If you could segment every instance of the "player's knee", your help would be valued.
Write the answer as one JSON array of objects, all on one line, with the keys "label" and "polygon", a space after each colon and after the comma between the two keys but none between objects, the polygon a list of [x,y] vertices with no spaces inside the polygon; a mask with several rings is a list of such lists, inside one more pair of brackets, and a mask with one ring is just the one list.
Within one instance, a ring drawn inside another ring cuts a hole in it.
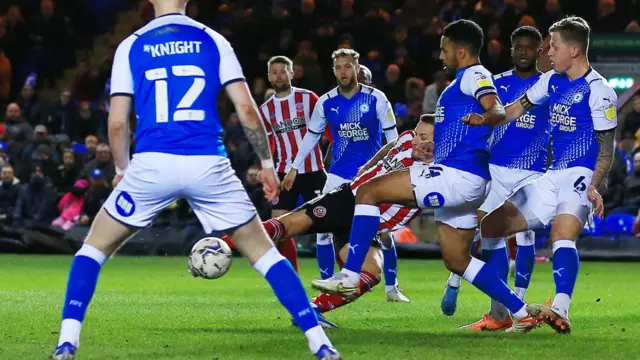
[{"label": "player's knee", "polygon": [[377,205],[377,187],[370,182],[362,185],[358,188],[356,195],[356,204],[362,204]]},{"label": "player's knee", "polygon": [[466,270],[467,267],[470,261],[470,256],[467,252],[466,256],[462,253],[454,255],[447,255],[443,254],[444,256],[444,262],[445,266],[449,271],[462,276]]}]

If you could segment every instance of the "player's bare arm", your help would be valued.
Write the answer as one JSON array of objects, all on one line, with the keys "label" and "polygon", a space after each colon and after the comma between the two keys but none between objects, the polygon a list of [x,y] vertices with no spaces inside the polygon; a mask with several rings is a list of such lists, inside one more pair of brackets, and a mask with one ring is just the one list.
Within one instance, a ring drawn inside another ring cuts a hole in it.
[{"label": "player's bare arm", "polygon": [[494,125],[499,124],[505,120],[506,114],[505,110],[498,96],[494,94],[489,94],[482,97],[479,101],[485,112],[482,114],[470,114],[462,120],[470,125]]},{"label": "player's bare arm", "polygon": [[614,145],[615,133],[616,129],[614,128],[609,130],[596,132],[596,138],[599,145],[599,151],[593,175],[592,182],[589,188],[588,193],[589,199],[595,204],[594,213],[602,217],[604,216],[602,199],[598,191],[601,187],[608,171],[610,169],[613,159],[615,146]]},{"label": "player's bare arm", "polygon": [[[248,86],[245,81],[238,81],[227,85],[226,91],[234,105],[244,131],[255,152],[256,152],[262,163],[263,172],[260,173],[267,199],[271,200],[277,196],[279,192],[279,181],[275,173],[269,140],[263,123],[260,117],[258,108],[250,93]],[[263,171],[266,169],[272,169],[269,171]]]},{"label": "player's bare arm", "polygon": [[376,164],[386,156],[391,149],[395,146],[397,142],[397,138],[387,143],[385,146],[384,146],[366,163],[360,168],[356,176],[357,177]]},{"label": "player's bare arm", "polygon": [[128,96],[113,96],[110,101],[110,110],[108,120],[108,136],[116,169],[116,176],[113,180],[113,186],[115,187],[122,177],[129,164],[130,157],[129,156],[129,117],[132,105],[132,99]]}]

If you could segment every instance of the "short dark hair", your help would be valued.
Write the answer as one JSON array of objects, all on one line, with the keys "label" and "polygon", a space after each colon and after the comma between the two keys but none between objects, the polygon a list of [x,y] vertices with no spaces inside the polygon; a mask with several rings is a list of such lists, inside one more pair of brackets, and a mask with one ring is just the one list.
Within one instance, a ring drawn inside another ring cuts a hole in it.
[{"label": "short dark hair", "polygon": [[435,115],[433,114],[422,114],[420,117],[420,122],[433,125],[435,124]]},{"label": "short dark hair", "polygon": [[541,34],[539,30],[532,26],[527,25],[516,28],[518,29],[514,30],[510,37],[512,47],[518,37],[527,37],[535,40],[539,45],[542,44],[543,39]]},{"label": "short dark hair", "polygon": [[293,70],[293,61],[289,58],[285,56],[281,55],[277,55],[279,56],[274,56],[269,59],[267,64],[268,66],[268,71],[271,67],[271,65],[276,63],[283,64],[289,67],[289,70]]},{"label": "short dark hair", "polygon": [[589,41],[591,29],[588,23],[582,18],[575,16],[570,16],[562,19],[553,24],[549,29],[549,33],[557,32],[561,34],[563,40],[566,42],[572,43],[579,46],[586,57],[589,45]]},{"label": "short dark hair", "polygon": [[476,23],[472,21],[464,19],[460,19],[451,23],[444,28],[443,35],[448,38],[453,42],[461,46],[467,47],[472,56],[478,56],[478,55],[483,44],[483,40],[484,36],[481,27]]}]

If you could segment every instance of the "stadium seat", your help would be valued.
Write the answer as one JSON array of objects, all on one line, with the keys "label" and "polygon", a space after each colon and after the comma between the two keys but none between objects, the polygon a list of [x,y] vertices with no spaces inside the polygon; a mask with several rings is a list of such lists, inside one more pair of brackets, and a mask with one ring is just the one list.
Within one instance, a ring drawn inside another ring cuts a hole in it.
[{"label": "stadium seat", "polygon": [[622,214],[614,214],[609,216],[604,220],[603,229],[602,234],[608,236],[632,236],[634,235],[632,230],[635,219],[634,215]]}]

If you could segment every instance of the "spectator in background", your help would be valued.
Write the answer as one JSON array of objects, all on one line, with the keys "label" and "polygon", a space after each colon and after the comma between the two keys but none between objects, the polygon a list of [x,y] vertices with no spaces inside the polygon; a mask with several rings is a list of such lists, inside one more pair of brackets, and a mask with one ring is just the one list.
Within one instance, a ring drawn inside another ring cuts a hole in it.
[{"label": "spectator in background", "polygon": [[89,135],[84,138],[84,143],[86,151],[82,157],[82,164],[85,165],[95,159],[96,155],[96,149],[99,143],[98,138],[94,135]]},{"label": "spectator in background", "polygon": [[55,184],[59,192],[65,193],[71,191],[72,186],[76,179],[80,176],[81,172],[81,168],[74,152],[70,149],[63,150],[62,160],[62,164],[58,166],[56,180]]},{"label": "spectator in background", "polygon": [[0,166],[3,166],[10,163],[10,161],[8,153],[8,146],[6,142],[4,142],[0,141]]},{"label": "spectator in background", "polygon": [[622,205],[612,210],[610,214],[629,214],[634,215],[638,214],[638,210],[640,209],[640,153],[636,153],[633,158],[634,162],[634,172],[624,180],[625,191]]},{"label": "spectator in background", "polygon": [[387,68],[385,75],[386,80],[381,90],[385,93],[390,103],[394,105],[397,103],[405,103],[405,99],[404,94],[405,90],[403,84],[400,83],[401,72],[399,66],[395,64],[390,64]]},{"label": "spectator in background", "polygon": [[85,167],[83,173],[83,177],[89,178],[95,169],[100,169],[106,181],[110,184],[115,176],[115,166],[112,159],[109,146],[105,143],[100,143],[96,148],[96,155],[95,159],[89,162]]},{"label": "spectator in background", "polygon": [[30,227],[37,224],[48,226],[56,215],[56,194],[54,186],[51,182],[44,174],[41,167],[35,166],[28,183],[21,186],[19,195],[13,215],[13,224],[16,226],[23,226]]},{"label": "spectator in background", "polygon": [[91,102],[97,100],[102,86],[98,82],[98,74],[90,69],[87,61],[83,60],[78,63],[73,89],[73,95],[76,101],[81,102]]},{"label": "spectator in background", "polygon": [[101,122],[98,114],[91,108],[91,104],[87,101],[84,101],[80,103],[78,110],[77,115],[74,121],[75,133],[74,137],[72,139],[78,142],[82,141],[89,135],[97,135]]},{"label": "spectator in background", "polygon": [[10,103],[7,107],[5,114],[5,127],[7,131],[8,135],[8,139],[18,142],[27,142],[31,141],[33,133],[33,128],[23,120],[20,106],[16,103]]},{"label": "spectator in background", "polygon": [[55,86],[56,78],[61,72],[66,58],[70,55],[68,52],[66,28],[63,18],[56,13],[55,9],[55,5],[52,0],[42,0],[40,4],[40,13],[36,15],[32,23],[30,40],[35,44],[35,52],[37,59],[37,66],[36,70],[39,75],[38,79],[40,84],[48,82],[50,86]]},{"label": "spectator in background", "polygon": [[626,18],[616,12],[616,0],[598,0],[597,13],[597,17],[595,23],[592,23],[592,32],[615,32],[622,31],[627,23]]},{"label": "spectator in background", "polygon": [[[4,50],[0,47],[0,106],[5,107],[9,102],[11,97],[12,75],[12,65]],[[0,26],[0,32],[4,29]]]},{"label": "spectator in background", "polygon": [[640,95],[635,95],[633,99],[633,110],[627,114],[624,120],[624,130],[629,132],[634,133],[640,128]]},{"label": "spectator in background", "polygon": [[86,194],[80,217],[80,224],[86,226],[90,225],[105,201],[111,193],[111,189],[105,180],[101,170],[96,168],[91,174],[91,183],[89,189]]},{"label": "spectator in background", "polygon": [[602,192],[603,203],[604,207],[605,216],[609,215],[613,209],[620,207],[623,203],[623,199],[625,195],[625,188],[624,183],[626,175],[626,165],[622,156],[622,151],[618,150],[614,157],[614,163],[611,170],[607,176],[607,186]]},{"label": "spectator in background", "polygon": [[75,134],[74,126],[73,128],[74,117],[77,111],[75,106],[71,99],[71,91],[67,88],[63,88],[60,93],[59,100],[49,109],[48,114],[44,119],[44,124],[50,133],[55,135],[66,134],[71,140]]},{"label": "spectator in background", "polygon": [[450,83],[448,79],[447,74],[443,69],[436,71],[433,77],[434,78],[434,82],[426,87],[424,92],[422,109],[423,113],[427,113],[431,114],[435,113],[437,102],[440,96],[444,90]]},{"label": "spectator in background", "polygon": [[77,179],[74,184],[71,192],[66,193],[58,203],[58,211],[60,212],[60,216],[53,220],[51,224],[53,226],[58,227],[65,231],[67,231],[76,226],[79,222],[81,212],[85,198],[85,194],[89,185],[89,181],[85,179]]},{"label": "spectator in background", "polygon": [[486,55],[482,61],[483,65],[493,74],[498,74],[503,72],[507,70],[511,67],[511,64],[504,55],[502,44],[499,40],[492,40],[487,44]]},{"label": "spectator in background", "polygon": [[28,37],[29,33],[19,5],[13,5],[8,8],[5,20],[6,24],[6,33],[3,39],[4,51],[11,62],[12,66],[12,82],[10,95],[10,99],[14,99],[26,76],[27,68],[27,63],[26,59],[28,50],[29,39]]},{"label": "spectator in background", "polygon": [[32,87],[36,84],[31,85],[29,82],[22,87],[20,94],[16,97],[16,102],[22,110],[22,115],[25,120],[33,127],[42,122],[41,104],[37,97],[34,87]]},{"label": "spectator in background", "polygon": [[20,188],[14,175],[13,168],[8,163],[1,167],[0,178],[1,183],[0,192],[0,223],[7,224],[11,224],[15,206],[16,206],[20,191]]}]

